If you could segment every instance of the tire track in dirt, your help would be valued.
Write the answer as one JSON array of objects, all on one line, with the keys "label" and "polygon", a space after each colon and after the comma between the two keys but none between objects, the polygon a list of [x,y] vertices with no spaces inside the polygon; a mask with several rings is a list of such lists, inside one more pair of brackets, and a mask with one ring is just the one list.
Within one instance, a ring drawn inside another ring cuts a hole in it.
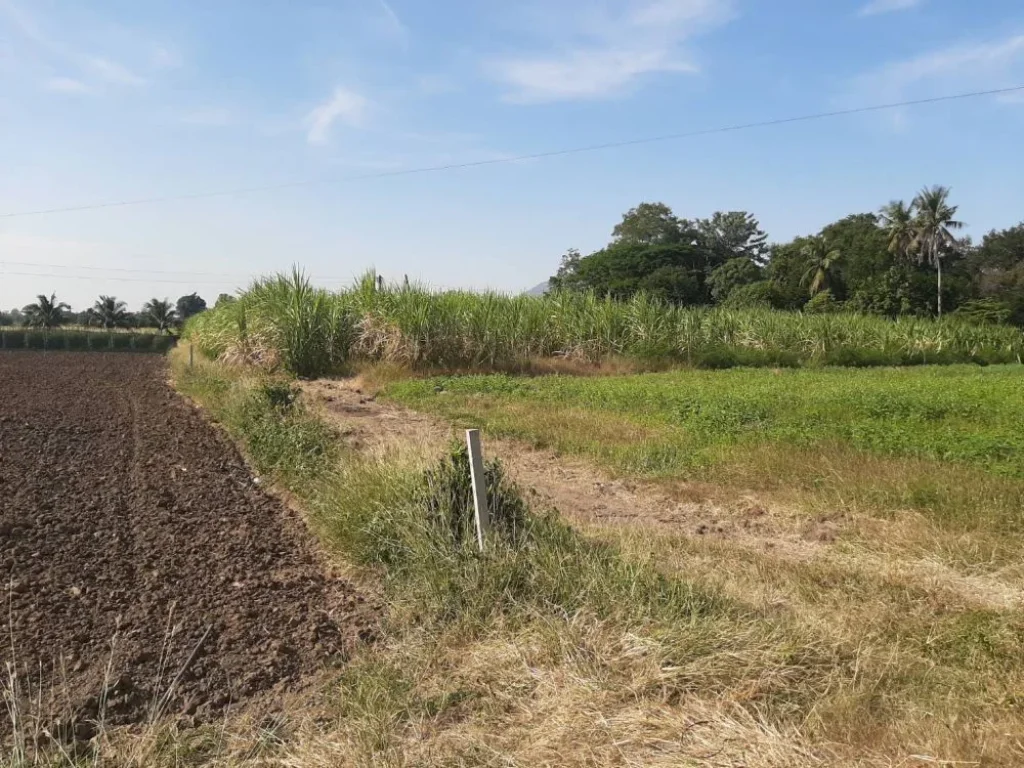
[{"label": "tire track in dirt", "polygon": [[200,412],[168,389],[165,362],[160,357],[70,353],[0,352],[0,377],[6,388],[0,407],[0,571],[6,589],[0,629],[0,663],[21,669],[20,693],[42,686],[44,702],[36,714],[46,726],[65,722],[77,738],[87,738],[101,713],[109,724],[136,723],[151,717],[158,702],[167,715],[205,721],[227,708],[259,701],[261,707],[326,666],[343,663],[357,644],[373,636],[377,613],[351,585],[330,574],[301,518],[258,488],[237,450]]}]

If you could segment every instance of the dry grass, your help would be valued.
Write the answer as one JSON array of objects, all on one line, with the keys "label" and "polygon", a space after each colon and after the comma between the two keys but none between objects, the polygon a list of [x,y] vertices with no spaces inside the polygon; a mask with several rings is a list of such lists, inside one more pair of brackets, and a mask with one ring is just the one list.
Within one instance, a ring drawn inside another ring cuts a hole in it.
[{"label": "dry grass", "polygon": [[[104,733],[92,765],[323,766],[667,766],[777,768],[848,765],[872,768],[962,764],[1011,768],[1024,763],[1024,620],[1021,615],[1022,574],[1018,535],[997,525],[1011,509],[1017,482],[923,460],[860,459],[838,447],[820,452],[736,451],[698,484],[654,472],[616,503],[654,509],[666,498],[738,519],[756,513],[774,521],[763,536],[696,535],[692,526],[636,518],[608,526],[566,510],[590,541],[606,541],[622,554],[616,581],[591,563],[580,588],[599,597],[568,612],[554,602],[524,598],[493,611],[474,604],[441,620],[423,599],[434,587],[458,588],[472,582],[404,584],[404,592],[384,591],[392,606],[383,639],[306,696],[286,704],[286,717],[254,722],[241,715],[222,724],[188,732],[164,724],[141,732]],[[374,443],[359,444],[349,433],[338,484],[307,498],[297,493],[328,541],[344,550],[336,525],[356,508],[394,509],[412,477],[434,460],[433,431],[395,414]],[[650,447],[667,438],[662,425],[610,418],[598,427],[586,412],[526,409],[506,417],[530,442],[588,456],[624,477],[650,473],[649,462],[619,462],[629,444]],[[687,615],[656,607],[642,609],[644,576],[652,567],[714,601]],[[210,407],[233,398],[233,374],[214,366],[188,389]],[[579,560],[545,564],[572,582]],[[502,414],[487,404],[492,425]]]}]

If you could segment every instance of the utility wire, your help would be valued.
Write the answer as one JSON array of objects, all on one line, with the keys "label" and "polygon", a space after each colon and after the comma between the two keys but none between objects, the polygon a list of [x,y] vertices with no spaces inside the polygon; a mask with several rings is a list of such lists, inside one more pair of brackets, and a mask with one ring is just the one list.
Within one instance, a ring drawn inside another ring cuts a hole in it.
[{"label": "utility wire", "polygon": [[970,92],[802,115],[793,117],[752,122],[663,135],[520,155],[516,156],[431,166],[330,179],[304,180],[275,184],[187,194],[162,196],[28,211],[1,213],[0,219],[95,210],[166,202],[204,199],[287,189],[430,173],[535,160],[671,141],[702,136],[740,131],[907,107],[1013,93],[1024,91],[1024,84],[1010,87]]},{"label": "utility wire", "polygon": [[[233,273],[211,272],[194,272],[187,270],[165,270],[141,268],[106,267],[87,265],[53,264],[49,263],[10,261],[0,260],[0,266],[11,266],[37,268],[42,267],[69,270],[82,270],[106,272],[177,275],[211,277],[239,279],[237,278],[253,279],[261,276],[267,273]],[[318,279],[327,281],[352,279],[333,276],[318,276]]]},{"label": "utility wire", "polygon": [[155,278],[151,279],[143,278],[117,277],[94,275],[87,276],[24,271],[14,271],[0,270],[0,276],[26,276],[67,280],[80,280],[155,283],[191,285],[220,285],[233,282],[230,278],[215,280],[180,280]]}]

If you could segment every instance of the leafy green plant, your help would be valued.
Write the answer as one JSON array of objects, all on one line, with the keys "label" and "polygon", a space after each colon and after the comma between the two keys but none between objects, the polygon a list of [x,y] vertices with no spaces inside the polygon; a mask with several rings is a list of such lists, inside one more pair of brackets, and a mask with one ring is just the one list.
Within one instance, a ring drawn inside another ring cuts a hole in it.
[{"label": "leafy green plant", "polygon": [[[183,334],[209,357],[287,370],[304,377],[341,372],[355,362],[385,362],[420,369],[521,369],[542,358],[594,363],[621,357],[649,363],[721,367],[740,365],[816,365],[842,359],[839,350],[851,350],[850,356],[879,365],[950,362],[1018,362],[1024,354],[1024,333],[1013,327],[974,324],[950,316],[937,321],[912,318],[894,320],[845,312],[813,314],[777,311],[766,307],[728,308],[679,308],[642,293],[622,302],[585,293],[557,293],[536,297],[454,291],[435,293],[416,286],[381,287],[372,273],[349,289],[334,294],[315,288],[298,270],[258,281],[236,301],[224,303],[189,320]],[[729,297],[760,299],[764,282],[738,287]]]}]

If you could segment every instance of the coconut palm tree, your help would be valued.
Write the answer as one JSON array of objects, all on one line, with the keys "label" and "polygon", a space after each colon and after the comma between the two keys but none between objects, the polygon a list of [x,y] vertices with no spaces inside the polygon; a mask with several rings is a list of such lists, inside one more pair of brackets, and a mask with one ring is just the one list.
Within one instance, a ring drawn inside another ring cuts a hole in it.
[{"label": "coconut palm tree", "polygon": [[951,190],[947,187],[936,186],[922,190],[914,200],[916,214],[914,222],[915,236],[914,241],[920,262],[934,266],[937,272],[937,315],[942,316],[942,258],[957,248],[957,240],[951,231],[960,229],[965,225],[954,218],[959,207],[950,205],[948,200]]},{"label": "coconut palm tree", "polygon": [[822,235],[814,238],[802,248],[801,255],[808,259],[808,267],[802,279],[802,284],[808,286],[811,297],[831,287],[835,269],[841,258],[841,252],[833,247]]},{"label": "coconut palm tree", "polygon": [[65,322],[64,312],[70,310],[70,306],[63,302],[57,302],[55,292],[48,298],[44,295],[38,295],[35,303],[25,306],[22,311],[25,316],[25,325],[48,329],[60,326]]},{"label": "coconut palm tree", "polygon": [[116,297],[101,295],[93,307],[88,310],[88,314],[91,321],[106,329],[110,329],[127,326],[129,318],[125,302],[117,300]]},{"label": "coconut palm tree", "polygon": [[900,258],[908,258],[913,250],[916,237],[913,206],[907,204],[901,200],[896,200],[883,207],[880,212],[881,223],[888,236],[888,248],[889,252]]},{"label": "coconut palm tree", "polygon": [[144,305],[142,309],[143,318],[154,324],[161,332],[166,332],[173,325],[177,318],[177,315],[173,304],[166,299],[162,299],[153,298]]}]

